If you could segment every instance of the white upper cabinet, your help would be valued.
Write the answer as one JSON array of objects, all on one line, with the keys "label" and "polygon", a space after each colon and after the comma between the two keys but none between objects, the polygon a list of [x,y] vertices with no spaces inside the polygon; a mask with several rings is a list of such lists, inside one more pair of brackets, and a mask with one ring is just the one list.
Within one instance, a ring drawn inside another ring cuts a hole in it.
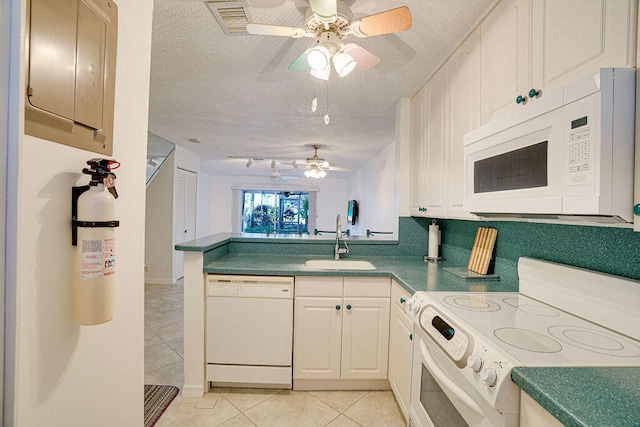
[{"label": "white upper cabinet", "polygon": [[636,52],[637,0],[502,0],[480,25],[481,65],[481,120],[483,124],[519,106],[517,99],[519,95],[531,102],[530,91],[541,91],[541,95],[602,67],[633,67],[636,63]]},{"label": "white upper cabinet", "polygon": [[425,120],[424,98],[425,92],[423,87],[411,100],[411,136],[410,145],[411,149],[410,170],[410,214],[413,216],[426,216],[426,198],[425,179],[426,153],[424,140],[425,138]]},{"label": "white upper cabinet", "polygon": [[448,135],[447,131],[448,125],[447,69],[446,65],[438,71],[425,87],[425,93],[426,127],[425,131],[426,167],[425,171],[426,177],[426,217],[441,217],[446,216],[447,180],[447,155]]},{"label": "white upper cabinet", "polygon": [[[464,134],[508,112],[533,105],[538,91],[542,97],[548,92],[600,68],[636,66],[638,53],[637,32],[638,0],[501,0],[457,49],[443,66],[411,100],[411,215],[433,218],[470,218],[474,216],[461,210],[464,191],[463,148]],[[518,96],[527,101],[517,103]]]},{"label": "white upper cabinet", "polygon": [[449,61],[449,126],[450,132],[447,174],[448,178],[447,216],[451,218],[469,218],[474,216],[463,211],[462,205],[464,190],[464,165],[463,138],[464,134],[480,126],[480,31],[476,29],[464,42]]},{"label": "white upper cabinet", "polygon": [[594,70],[604,67],[635,67],[637,0],[535,0],[532,9],[532,71],[534,86],[548,90],[559,87]]},{"label": "white upper cabinet", "polygon": [[482,124],[490,121],[516,106],[516,99],[519,95],[526,96],[532,85],[530,60],[531,46],[531,0],[503,0],[496,7],[485,19],[480,25],[481,37],[481,114]]}]

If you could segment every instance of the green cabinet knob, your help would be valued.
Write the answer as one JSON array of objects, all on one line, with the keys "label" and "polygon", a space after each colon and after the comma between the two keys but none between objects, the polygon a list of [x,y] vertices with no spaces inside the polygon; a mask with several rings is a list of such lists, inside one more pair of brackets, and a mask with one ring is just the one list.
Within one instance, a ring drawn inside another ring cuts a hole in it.
[{"label": "green cabinet knob", "polygon": [[400,300],[400,302],[401,304],[405,302],[406,300],[405,299],[401,297]]},{"label": "green cabinet knob", "polygon": [[346,306],[347,310],[351,310],[352,306],[349,304]]},{"label": "green cabinet knob", "polygon": [[525,104],[527,100],[527,98],[522,96],[523,95],[518,95],[518,97],[516,99],[516,103],[519,104]]},{"label": "green cabinet knob", "polygon": [[633,211],[635,215],[640,215],[640,203],[634,206]]},{"label": "green cabinet knob", "polygon": [[539,97],[541,95],[541,91],[537,90],[533,88],[528,93],[529,98]]},{"label": "green cabinet knob", "polygon": [[335,306],[336,310],[340,310],[341,308],[341,306],[339,305],[337,305]]},{"label": "green cabinet knob", "polygon": [[413,334],[409,334],[409,338],[412,342],[413,338]]}]

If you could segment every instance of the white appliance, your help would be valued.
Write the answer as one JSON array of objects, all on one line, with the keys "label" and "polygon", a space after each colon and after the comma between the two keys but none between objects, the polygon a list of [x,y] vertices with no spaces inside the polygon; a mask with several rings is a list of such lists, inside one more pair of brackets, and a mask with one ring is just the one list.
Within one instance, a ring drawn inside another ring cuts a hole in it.
[{"label": "white appliance", "polygon": [[531,101],[525,106],[464,135],[464,187],[463,210],[481,215],[508,214],[585,215],[601,221],[633,221],[633,176],[636,69],[607,68],[599,71]]},{"label": "white appliance", "polygon": [[519,292],[496,293],[484,292],[417,292],[408,302],[406,309],[415,322],[411,399],[409,413],[411,427],[425,427],[455,425],[511,427],[519,425],[519,387],[511,381],[511,370],[515,367],[554,366],[640,366],[640,282],[559,264],[528,258],[520,258],[518,268],[520,281]]},{"label": "white appliance", "polygon": [[291,388],[292,384],[293,304],[294,277],[265,276],[239,276],[209,275],[207,279],[206,334],[206,380],[217,386]]}]

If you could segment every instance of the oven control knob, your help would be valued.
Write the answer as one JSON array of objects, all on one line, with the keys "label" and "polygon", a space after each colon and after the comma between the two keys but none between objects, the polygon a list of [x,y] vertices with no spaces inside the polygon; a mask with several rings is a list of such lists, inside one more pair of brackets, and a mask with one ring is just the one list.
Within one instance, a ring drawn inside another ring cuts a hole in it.
[{"label": "oven control knob", "polygon": [[476,355],[470,355],[467,359],[467,366],[468,366],[475,372],[480,372],[483,364],[483,362],[481,357]]},{"label": "oven control knob", "polygon": [[492,387],[496,385],[497,381],[497,374],[495,370],[491,368],[487,368],[481,371],[480,378],[484,384],[485,383],[488,387]]}]

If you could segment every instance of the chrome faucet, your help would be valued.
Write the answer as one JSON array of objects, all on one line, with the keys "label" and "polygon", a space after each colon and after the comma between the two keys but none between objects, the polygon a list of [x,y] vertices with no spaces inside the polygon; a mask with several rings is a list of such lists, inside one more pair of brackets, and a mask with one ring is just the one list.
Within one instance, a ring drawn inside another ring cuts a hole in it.
[{"label": "chrome faucet", "polygon": [[348,246],[346,242],[344,242],[345,248],[340,248],[340,240],[342,237],[341,222],[341,218],[338,213],[336,221],[336,239],[334,251],[334,260],[340,260],[340,254],[345,254],[345,255],[349,254],[349,250]]}]

